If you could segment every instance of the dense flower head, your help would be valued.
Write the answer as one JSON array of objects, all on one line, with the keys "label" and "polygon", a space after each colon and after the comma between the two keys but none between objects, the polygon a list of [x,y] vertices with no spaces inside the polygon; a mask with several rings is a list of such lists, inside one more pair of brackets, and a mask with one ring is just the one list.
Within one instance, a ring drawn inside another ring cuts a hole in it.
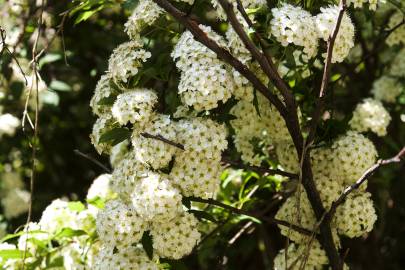
[{"label": "dense flower head", "polygon": [[148,221],[159,221],[164,222],[172,219],[182,212],[182,197],[178,189],[174,187],[166,176],[162,174],[150,173],[147,177],[140,179],[136,186],[134,191],[131,195],[131,201],[138,214],[144,219]]},{"label": "dense flower head", "polygon": [[43,230],[39,224],[34,222],[30,222],[27,226],[26,224],[21,232],[25,232],[19,237],[18,241],[17,246],[19,250],[26,250],[30,252],[31,253],[35,253],[38,249],[36,243],[35,245],[35,241],[45,241],[49,239],[51,235],[47,232]]},{"label": "dense flower head", "polygon": [[157,115],[150,123],[146,124],[145,128],[141,130],[135,129],[131,141],[134,148],[134,152],[137,159],[140,162],[155,169],[158,169],[166,167],[172,159],[178,149],[174,146],[172,146],[165,142],[150,138],[146,138],[140,133],[147,133],[156,136],[161,136],[166,139],[172,141],[176,141],[176,128],[169,116],[165,115]]},{"label": "dense flower head", "polygon": [[109,60],[108,72],[114,81],[118,85],[122,85],[126,83],[134,76],[138,73],[144,62],[151,57],[151,53],[143,49],[142,46],[143,46],[142,41],[137,40],[133,40],[122,44],[117,47],[113,52]]},{"label": "dense flower head", "polygon": [[[355,33],[354,26],[349,16],[348,16],[346,12],[343,16],[341,23],[335,42],[332,55],[332,63],[343,62],[345,58],[349,55],[350,49],[354,47],[354,35]],[[316,24],[318,32],[319,37],[325,41],[327,41],[332,34],[336,25],[339,13],[340,8],[337,6],[332,6],[325,8],[321,8],[321,13],[316,16]]]},{"label": "dense flower head", "polygon": [[[276,257],[274,261],[274,270],[283,270],[287,269],[296,270],[302,269],[309,270],[313,270],[322,269],[322,265],[327,263],[327,258],[325,253],[320,247],[320,245],[315,239],[312,243],[308,244],[297,245],[293,243],[289,244],[286,255],[286,249],[282,249]],[[305,262],[305,266],[303,269],[302,266]]]},{"label": "dense flower head", "polygon": [[376,162],[377,154],[376,148],[372,142],[364,136],[354,131],[348,131],[346,134],[341,136],[332,143],[333,155],[332,163],[334,164],[333,169],[333,174],[336,179],[347,185],[351,185],[361,177],[364,172]]},{"label": "dense flower head", "polygon": [[111,174],[101,174],[95,179],[88,190],[86,198],[87,199],[89,200],[97,198],[97,197],[105,200],[109,198],[113,197],[113,193],[111,190],[110,186],[111,178]]},{"label": "dense flower head", "polygon": [[[309,230],[313,230],[316,223],[316,218],[312,208],[306,194],[301,186],[301,193],[300,191],[287,199],[280,208],[276,214],[275,218],[297,225],[301,227]],[[304,243],[308,240],[308,236],[302,234],[289,228],[288,226],[279,225],[282,234],[291,240],[297,243]]]},{"label": "dense flower head", "polygon": [[401,93],[403,89],[403,87],[401,83],[395,78],[394,78],[387,76],[383,76],[373,82],[373,86],[371,91],[374,96],[375,99],[389,103],[395,103],[396,99]]},{"label": "dense flower head", "polygon": [[221,163],[217,160],[206,159],[207,157],[198,152],[183,151],[177,155],[170,175],[172,181],[181,191],[184,196],[192,196],[206,198],[213,198],[219,190],[220,184]]},{"label": "dense flower head", "polygon": [[327,210],[331,207],[332,203],[336,201],[344,190],[344,186],[338,181],[337,181],[329,176],[319,174],[315,176],[314,177],[314,181],[317,189],[320,195],[323,205]]},{"label": "dense flower head", "polygon": [[195,117],[197,118],[183,119],[176,123],[176,127],[178,138],[178,142],[183,145],[185,150],[189,152],[196,152],[208,159],[220,161],[222,151],[227,148],[227,131],[225,126],[207,118]]},{"label": "dense flower head", "polygon": [[357,105],[352,118],[350,121],[350,125],[353,130],[360,132],[364,132],[370,130],[375,133],[379,136],[385,136],[387,133],[387,127],[391,121],[391,117],[380,101],[370,98],[366,98],[361,103]]},{"label": "dense flower head", "polygon": [[[216,54],[203,45],[199,42],[195,40],[190,32],[187,31],[182,34],[171,55],[176,62],[177,67],[181,72],[181,76],[178,91],[183,103],[189,106],[193,106],[195,110],[199,111],[212,109],[217,107],[219,101],[225,102],[231,97],[233,89],[233,84],[232,75],[228,66],[223,62],[217,58]],[[200,26],[203,31],[212,39],[224,47],[226,47],[226,41],[209,27],[205,26]]]},{"label": "dense flower head", "polygon": [[147,226],[147,224],[137,213],[133,206],[125,204],[125,203],[119,200],[114,200],[106,203],[105,208],[97,215],[96,226],[98,235],[103,244],[109,247],[121,249],[129,247],[140,240]]},{"label": "dense flower head", "polygon": [[91,141],[96,150],[99,154],[106,153],[107,153],[111,150],[111,146],[108,143],[104,142],[100,142],[100,138],[101,138],[103,134],[112,129],[114,122],[112,115],[108,114],[102,114],[96,121],[93,126],[92,130],[92,134],[90,135]]},{"label": "dense flower head", "polygon": [[242,160],[251,164],[260,165],[260,158],[254,151],[254,145],[250,142],[253,138],[257,138],[268,144],[286,140],[290,137],[284,120],[276,109],[270,105],[270,104],[261,94],[257,93],[258,106],[259,114],[252,102],[241,100],[229,112],[237,118],[230,121],[232,126],[235,131],[234,141],[236,148],[241,154]]},{"label": "dense flower head", "polygon": [[[251,53],[250,52],[245,46],[241,39],[237,33],[231,25],[230,24],[225,34],[227,42],[227,47],[229,48],[233,55],[237,57],[242,63],[246,63],[252,59]],[[243,16],[241,15],[239,11],[236,11],[236,16],[239,22],[243,27],[243,28],[247,34],[248,33],[250,28]],[[253,23],[254,19],[255,18],[250,18]]]},{"label": "dense flower head", "polygon": [[310,13],[299,7],[296,7],[289,4],[284,4],[279,8],[274,8],[271,10],[273,18],[270,22],[270,26],[269,34],[273,35],[284,47],[291,43],[297,46],[302,47],[306,57],[311,58],[316,56],[318,44],[318,35],[314,19]]},{"label": "dense flower head", "polygon": [[141,0],[133,11],[127,22],[125,24],[125,31],[132,40],[140,40],[140,33],[145,26],[149,26],[153,24],[160,16],[164,10],[157,5],[153,0]]},{"label": "dense flower head", "polygon": [[201,236],[197,228],[199,221],[190,213],[183,213],[169,222],[157,222],[152,225],[151,234],[153,238],[153,247],[161,257],[176,259],[179,259],[191,253],[193,249],[199,241]]},{"label": "dense flower head", "polygon": [[129,122],[135,124],[142,125],[149,121],[153,114],[154,114],[153,109],[158,100],[157,94],[153,90],[147,89],[133,89],[133,90],[125,92],[119,95],[112,108],[112,115],[121,125],[125,125]]},{"label": "dense flower head", "polygon": [[95,259],[95,263],[94,268],[96,270],[158,270],[161,268],[156,264],[156,260],[154,257],[151,261],[145,252],[142,247],[134,246],[129,247],[118,251],[114,253],[113,248],[104,247],[100,249],[99,253]]},{"label": "dense flower head", "polygon": [[101,77],[97,84],[95,89],[94,94],[90,101],[90,106],[92,109],[93,113],[97,115],[98,116],[102,116],[102,115],[110,112],[111,108],[111,106],[105,105],[105,102],[103,105],[103,101],[108,98],[113,94],[113,90],[110,84],[110,75],[106,74],[102,76]]},{"label": "dense flower head", "polygon": [[[233,70],[234,90],[233,94],[235,98],[239,100],[243,100],[248,102],[252,102],[254,99],[254,88],[250,81],[248,80],[237,71]],[[249,68],[264,85],[268,85],[269,83],[269,79],[265,73],[263,71],[260,66],[257,62],[253,62],[245,64],[249,67]]]},{"label": "dense flower head", "polygon": [[349,195],[344,203],[337,208],[336,217],[336,224],[339,234],[345,235],[351,238],[355,237],[359,237],[366,233],[371,231],[377,218],[376,214],[371,197],[371,194],[367,192],[363,192],[359,193],[357,192]]},{"label": "dense flower head", "polygon": [[69,202],[60,199],[56,199],[43,211],[42,216],[38,224],[41,228],[43,230],[50,233],[55,233],[62,228],[66,228],[68,227],[77,230],[82,230],[89,231],[93,230],[94,222],[94,218],[90,212],[86,210],[80,211],[74,209],[70,206]]},{"label": "dense flower head", "polygon": [[[399,44],[405,44],[405,25],[401,25],[401,26],[397,28],[386,38],[386,42],[389,46],[393,46]],[[388,29],[392,29],[397,26],[404,20],[404,16],[402,12],[398,10],[394,15],[390,17],[390,20],[388,24]]]},{"label": "dense flower head", "polygon": [[284,141],[279,143],[278,143],[276,147],[276,154],[278,161],[284,170],[291,172],[297,173],[300,169],[299,162],[295,147],[292,142],[288,141]]},{"label": "dense flower head", "polygon": [[111,181],[110,185],[112,190],[121,196],[128,198],[132,193],[137,183],[143,178],[147,177],[151,173],[148,168],[137,160],[135,151],[129,151],[125,156],[122,161],[117,164],[112,174]]}]

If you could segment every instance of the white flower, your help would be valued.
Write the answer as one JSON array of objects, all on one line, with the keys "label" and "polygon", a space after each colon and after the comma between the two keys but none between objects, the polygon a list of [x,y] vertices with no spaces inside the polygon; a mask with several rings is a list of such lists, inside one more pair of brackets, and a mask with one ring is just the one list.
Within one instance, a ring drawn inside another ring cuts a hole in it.
[{"label": "white flower", "polygon": [[359,132],[364,132],[370,130],[375,133],[379,136],[385,136],[387,133],[387,127],[391,121],[391,117],[380,101],[369,98],[365,98],[362,103],[358,104],[354,112],[353,111],[353,116],[349,123],[352,129]]},{"label": "white flower", "polygon": [[179,259],[191,253],[193,249],[199,241],[201,236],[197,229],[198,221],[191,213],[183,213],[169,222],[161,222],[153,223],[151,231],[151,234],[153,238],[153,247],[161,257],[176,259]]},{"label": "white flower", "polygon": [[146,254],[142,247],[137,247],[131,246],[127,248],[114,253],[112,248],[102,247],[99,252],[95,259],[94,269],[97,270],[160,270],[156,262],[157,259],[150,260]]},{"label": "white flower", "polygon": [[[332,63],[343,62],[345,58],[349,55],[350,49],[354,47],[354,26],[349,16],[345,13],[344,13],[338,33],[335,42],[332,55]],[[340,8],[337,6],[332,6],[325,8],[321,8],[321,13],[316,16],[316,24],[318,32],[319,37],[323,39],[324,41],[328,41],[329,37],[332,35],[336,25],[339,13]],[[326,54],[323,55],[326,57]]]},{"label": "white flower", "polygon": [[129,198],[134,190],[136,184],[143,178],[147,177],[150,172],[148,168],[137,160],[135,151],[129,151],[125,156],[116,166],[113,171],[111,180],[110,185],[112,190],[121,196]]},{"label": "white flower", "polygon": [[21,122],[20,121],[18,118],[10,114],[2,114],[4,115],[0,115],[0,137],[4,134],[9,135],[7,136],[12,136],[14,135],[17,128],[18,127],[19,127]]},{"label": "white flower", "polygon": [[150,173],[147,177],[140,179],[131,195],[133,207],[142,218],[148,221],[155,221],[166,222],[172,219],[180,213],[182,212],[182,197],[178,189],[174,188],[166,176],[154,173]]},{"label": "white flower", "polygon": [[112,114],[117,121],[122,125],[125,125],[129,122],[135,124],[142,125],[148,122],[153,114],[153,109],[158,100],[157,94],[153,90],[147,89],[134,89],[132,90],[118,95],[117,99],[114,104],[112,108]]},{"label": "white flower", "polygon": [[336,225],[338,229],[339,234],[345,235],[351,238],[355,237],[359,237],[366,233],[371,231],[377,218],[373,205],[373,201],[371,199],[371,194],[366,192],[367,193],[353,193],[349,195],[344,203],[338,207],[336,214]]},{"label": "white flower", "polygon": [[1,198],[1,203],[3,208],[4,214],[4,216],[8,219],[17,217],[22,214],[28,211],[30,198],[30,194],[28,191],[20,189],[13,189],[8,192],[5,196]]},{"label": "white flower", "polygon": [[386,76],[382,76],[373,83],[373,87],[371,91],[373,94],[375,99],[389,103],[395,103],[396,99],[401,93],[403,89],[403,87],[401,83],[397,79],[390,77]]},{"label": "white flower", "polygon": [[[212,109],[217,107],[219,101],[225,102],[231,97],[233,89],[233,84],[232,75],[229,68],[225,63],[218,59],[215,53],[199,42],[195,40],[190,32],[187,31],[182,34],[171,55],[176,62],[176,66],[181,72],[180,82],[178,87],[179,93],[183,103],[188,106],[193,106],[195,110],[199,111]],[[203,31],[212,39],[226,48],[226,41],[209,27],[205,26],[200,26]]]},{"label": "white flower", "polygon": [[91,142],[99,154],[106,153],[107,153],[111,150],[111,146],[108,143],[104,142],[100,142],[100,139],[103,134],[112,129],[114,122],[113,117],[109,114],[104,114],[97,119],[93,126],[92,133],[90,136]]},{"label": "white flower", "polygon": [[123,83],[127,83],[132,77],[136,75],[143,64],[147,59],[151,57],[151,53],[147,51],[142,48],[142,42],[137,40],[133,40],[122,44],[115,49],[109,60],[109,64],[108,71],[111,75],[113,79],[116,84],[122,86]]},{"label": "white flower", "polygon": [[146,125],[144,129],[135,129],[131,140],[136,158],[142,163],[155,169],[158,169],[166,167],[172,159],[178,148],[167,143],[156,139],[143,137],[140,133],[145,133],[156,136],[161,136],[164,138],[174,142],[176,141],[176,128],[168,115],[158,115]]},{"label": "white flower", "polygon": [[89,200],[94,199],[98,197],[105,200],[112,197],[113,196],[113,192],[111,190],[110,186],[111,178],[111,174],[102,174],[97,177],[93,182],[90,187],[87,193],[86,199]]},{"label": "white flower", "polygon": [[389,71],[390,75],[398,77],[405,77],[405,49],[402,49],[395,57],[392,63]]},{"label": "white flower", "polygon": [[180,120],[176,125],[177,134],[179,143],[183,145],[186,151],[192,152],[196,152],[210,160],[220,161],[222,152],[227,148],[227,139],[226,141],[227,131],[225,125],[216,122],[210,119],[196,117],[194,118]]},{"label": "white flower", "polygon": [[271,10],[273,18],[270,23],[269,35],[273,35],[284,47],[291,43],[304,48],[303,52],[304,52],[307,59],[316,56],[318,44],[318,35],[314,17],[308,12],[299,7],[296,7],[289,4],[284,4],[279,8],[274,8]]},{"label": "white flower", "polygon": [[170,176],[171,179],[179,188],[184,196],[192,196],[206,198],[214,198],[220,187],[220,181],[221,165],[219,160],[211,160],[206,158],[205,156],[198,152],[193,152],[185,151],[177,154]]},{"label": "white flower", "polygon": [[103,75],[98,82],[95,89],[94,94],[90,101],[90,106],[92,109],[93,113],[100,117],[104,114],[109,113],[111,109],[111,105],[107,105],[102,103],[107,99],[110,98],[113,92],[113,90],[111,86],[110,85],[110,79],[111,79],[109,75]]},{"label": "white flower", "polygon": [[[393,46],[399,44],[405,44],[405,25],[402,25],[396,29],[386,38],[386,42],[389,46]],[[394,15],[390,17],[390,20],[388,24],[388,29],[392,29],[398,25],[404,20],[404,16],[401,11],[398,10]]]},{"label": "white flower", "polygon": [[28,226],[24,226],[23,230],[20,231],[24,234],[19,237],[17,246],[19,250],[26,250],[33,254],[37,251],[38,247],[35,241],[35,240],[40,241],[44,241],[49,239],[50,237],[49,233],[44,231],[39,224],[34,222],[29,222]]},{"label": "white flower", "polygon": [[131,205],[127,205],[119,200],[114,200],[106,203],[105,207],[97,216],[96,223],[98,236],[103,243],[105,245],[112,248],[124,249],[129,247],[140,240],[147,226],[147,224],[137,213],[135,209]]},{"label": "white flower", "polygon": [[112,147],[110,153],[110,163],[113,168],[114,168],[123,160],[125,156],[128,152],[129,151],[128,147],[129,145],[129,141],[127,140],[125,140],[121,142]]},{"label": "white flower", "polygon": [[368,168],[375,164],[377,157],[377,152],[373,143],[364,136],[353,131],[349,131],[344,135],[339,137],[332,145],[333,156],[332,163],[333,163],[332,170],[333,177],[345,185],[350,185],[357,181]]},{"label": "white flower", "polygon": [[141,31],[145,26],[149,26],[153,24],[160,16],[164,10],[157,5],[156,3],[151,0],[141,0],[138,4],[125,24],[125,31],[132,40],[139,40]]}]

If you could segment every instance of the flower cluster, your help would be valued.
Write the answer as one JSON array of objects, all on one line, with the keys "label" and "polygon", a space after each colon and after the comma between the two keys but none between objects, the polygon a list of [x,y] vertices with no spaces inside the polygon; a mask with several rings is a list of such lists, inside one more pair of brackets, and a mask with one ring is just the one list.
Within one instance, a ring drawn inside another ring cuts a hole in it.
[{"label": "flower cluster", "polygon": [[[405,44],[405,25],[402,25],[397,28],[387,37],[386,42],[389,46],[393,46],[399,44]],[[399,25],[404,20],[404,16],[402,12],[401,11],[397,11],[393,16],[391,16],[388,26],[389,29],[393,29]]]},{"label": "flower cluster", "polygon": [[13,136],[14,135],[17,128],[18,127],[20,126],[20,120],[16,117],[11,114],[2,114],[4,115],[0,115],[0,138],[5,134],[9,136]]},{"label": "flower cluster", "polygon": [[370,130],[375,133],[379,136],[385,136],[387,133],[387,127],[391,121],[391,117],[380,101],[370,98],[365,98],[362,103],[358,104],[354,112],[353,111],[353,116],[349,123],[352,129],[359,132],[364,132]]},{"label": "flower cluster", "polygon": [[[192,106],[196,111],[209,110],[217,107],[219,101],[225,102],[232,96],[233,84],[232,75],[229,67],[217,58],[216,54],[211,51],[206,47],[193,38],[191,32],[184,32],[172,52],[172,56],[176,63],[177,68],[181,71],[181,76],[178,91],[182,100],[185,105]],[[225,47],[227,42],[209,27],[205,26],[200,26],[209,37]]]},{"label": "flower cluster", "polygon": [[146,60],[151,57],[151,53],[147,51],[142,48],[142,42],[138,40],[133,40],[122,44],[115,49],[109,60],[109,66],[108,71],[111,75],[115,83],[120,85],[128,82],[130,78],[138,74],[139,69]]},{"label": "flower cluster", "polygon": [[232,108],[230,113],[237,118],[231,121],[231,125],[235,131],[234,141],[236,148],[242,155],[242,160],[251,164],[257,165],[261,163],[260,157],[255,154],[254,145],[251,141],[252,139],[257,138],[267,143],[267,145],[286,140],[290,137],[286,126],[284,120],[278,112],[261,94],[257,93],[258,104],[257,109],[251,102],[243,100],[240,101]]},{"label": "flower cluster", "polygon": [[[332,59],[332,63],[341,62],[349,55],[350,49],[354,47],[354,26],[349,16],[345,13],[344,13],[338,33],[335,42],[333,50]],[[337,5],[325,8],[321,8],[321,13],[316,16],[316,24],[318,32],[319,37],[325,41],[327,41],[332,34],[335,28],[339,14],[340,9]]]},{"label": "flower cluster", "polygon": [[6,165],[6,171],[0,174],[0,192],[1,200],[0,200],[3,210],[4,217],[8,219],[17,217],[22,214],[28,211],[30,198],[30,193],[24,189],[24,184],[19,173],[15,171],[13,171]]},{"label": "flower cluster", "polygon": [[273,18],[270,22],[271,25],[269,34],[273,35],[284,47],[291,43],[297,46],[303,47],[304,54],[309,58],[316,56],[318,44],[318,34],[316,28],[314,17],[308,12],[299,7],[296,7],[289,4],[284,4],[279,8],[274,8],[271,10]]},{"label": "flower cluster", "polygon": [[396,79],[388,76],[383,76],[373,82],[373,86],[371,91],[374,96],[375,99],[389,103],[393,103],[397,100],[396,99],[401,93],[403,89],[403,87],[400,82]]},{"label": "flower cluster", "polygon": [[[345,135],[338,137],[331,146],[314,149],[311,153],[314,181],[324,207],[328,210],[347,186],[352,184],[370,167],[375,163],[377,154],[374,144],[363,136],[353,131],[348,131]],[[342,205],[338,206],[336,214],[331,224],[335,245],[340,246],[340,241],[338,235],[344,235],[350,237],[358,237],[372,230],[374,224],[376,220],[376,215],[370,195],[364,191],[365,185],[361,189],[352,193]],[[318,269],[329,262],[318,242],[308,244],[310,237],[295,231],[288,227],[280,225],[281,233],[295,243],[288,247],[289,257],[287,265],[293,269],[300,269],[301,262],[307,260],[307,269]],[[317,221],[313,210],[302,186],[298,186],[295,194],[287,199],[276,214],[276,218],[312,231],[317,230]],[[299,168],[298,158],[292,158],[295,155],[293,145],[277,145],[277,155],[282,166],[294,172],[298,172]],[[286,251],[282,250],[275,260],[275,268],[280,269],[285,266],[286,262],[283,258]]]}]

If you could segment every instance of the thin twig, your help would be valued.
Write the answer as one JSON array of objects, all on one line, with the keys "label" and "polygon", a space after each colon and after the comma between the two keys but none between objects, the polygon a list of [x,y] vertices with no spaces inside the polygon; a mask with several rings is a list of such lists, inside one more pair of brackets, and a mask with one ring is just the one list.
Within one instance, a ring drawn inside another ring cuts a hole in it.
[{"label": "thin twig", "polygon": [[139,134],[145,138],[149,138],[161,141],[170,145],[178,148],[182,150],[186,150],[185,149],[184,145],[183,145],[179,143],[174,142],[166,138],[161,135],[154,135],[147,133],[143,132]]},{"label": "thin twig", "polygon": [[263,221],[265,221],[271,224],[275,224],[283,226],[290,227],[294,230],[300,233],[307,235],[311,235],[312,231],[306,229],[296,225],[290,223],[286,221],[277,219],[270,217],[263,216],[252,213],[249,212],[242,209],[236,208],[230,205],[225,204],[221,202],[217,201],[213,199],[206,199],[194,197],[189,197],[190,201],[205,203],[219,207],[220,207],[229,211],[236,214],[243,215],[257,219]]},{"label": "thin twig", "polygon": [[108,167],[104,165],[93,157],[89,155],[84,153],[77,149],[75,149],[74,152],[75,154],[80,156],[92,162],[101,168],[107,173],[111,173],[112,171]]},{"label": "thin twig", "polygon": [[396,155],[390,159],[380,160],[375,164],[365,171],[361,177],[353,184],[352,185],[347,187],[339,197],[332,205],[327,215],[329,219],[331,219],[336,211],[337,207],[343,203],[349,195],[351,193],[355,190],[356,190],[370,177],[381,167],[389,164],[402,162],[401,161],[405,158],[405,147],[403,147],[401,151]]}]

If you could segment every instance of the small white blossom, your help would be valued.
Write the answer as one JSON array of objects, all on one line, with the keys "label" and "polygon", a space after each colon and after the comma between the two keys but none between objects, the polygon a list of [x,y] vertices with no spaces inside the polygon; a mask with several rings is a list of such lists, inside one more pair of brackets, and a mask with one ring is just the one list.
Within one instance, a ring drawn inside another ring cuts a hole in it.
[{"label": "small white blossom", "polygon": [[387,127],[391,121],[391,117],[380,101],[369,98],[365,98],[362,103],[358,104],[354,112],[353,111],[353,116],[349,123],[352,129],[359,132],[364,132],[370,130],[375,133],[379,136],[385,136],[387,133]]},{"label": "small white blossom", "polygon": [[[343,62],[345,58],[349,55],[350,49],[354,47],[354,37],[355,31],[354,26],[349,16],[345,13],[344,13],[338,33],[335,42],[332,55],[332,63]],[[316,25],[318,30],[318,34],[324,41],[328,41],[329,37],[332,35],[336,25],[339,13],[340,8],[337,6],[331,6],[326,8],[321,8],[321,13],[316,16]],[[323,55],[326,57],[326,54]]]},{"label": "small white blossom", "polygon": [[153,238],[153,247],[161,257],[176,259],[180,259],[190,253],[199,241],[201,236],[197,229],[198,221],[191,213],[183,213],[169,222],[157,222],[152,225],[151,234]]},{"label": "small white blossom", "polygon": [[114,104],[112,108],[112,115],[121,125],[125,125],[129,122],[133,124],[143,125],[149,121],[153,114],[153,109],[158,100],[157,94],[153,90],[147,89],[135,89],[118,95],[117,99]]}]

